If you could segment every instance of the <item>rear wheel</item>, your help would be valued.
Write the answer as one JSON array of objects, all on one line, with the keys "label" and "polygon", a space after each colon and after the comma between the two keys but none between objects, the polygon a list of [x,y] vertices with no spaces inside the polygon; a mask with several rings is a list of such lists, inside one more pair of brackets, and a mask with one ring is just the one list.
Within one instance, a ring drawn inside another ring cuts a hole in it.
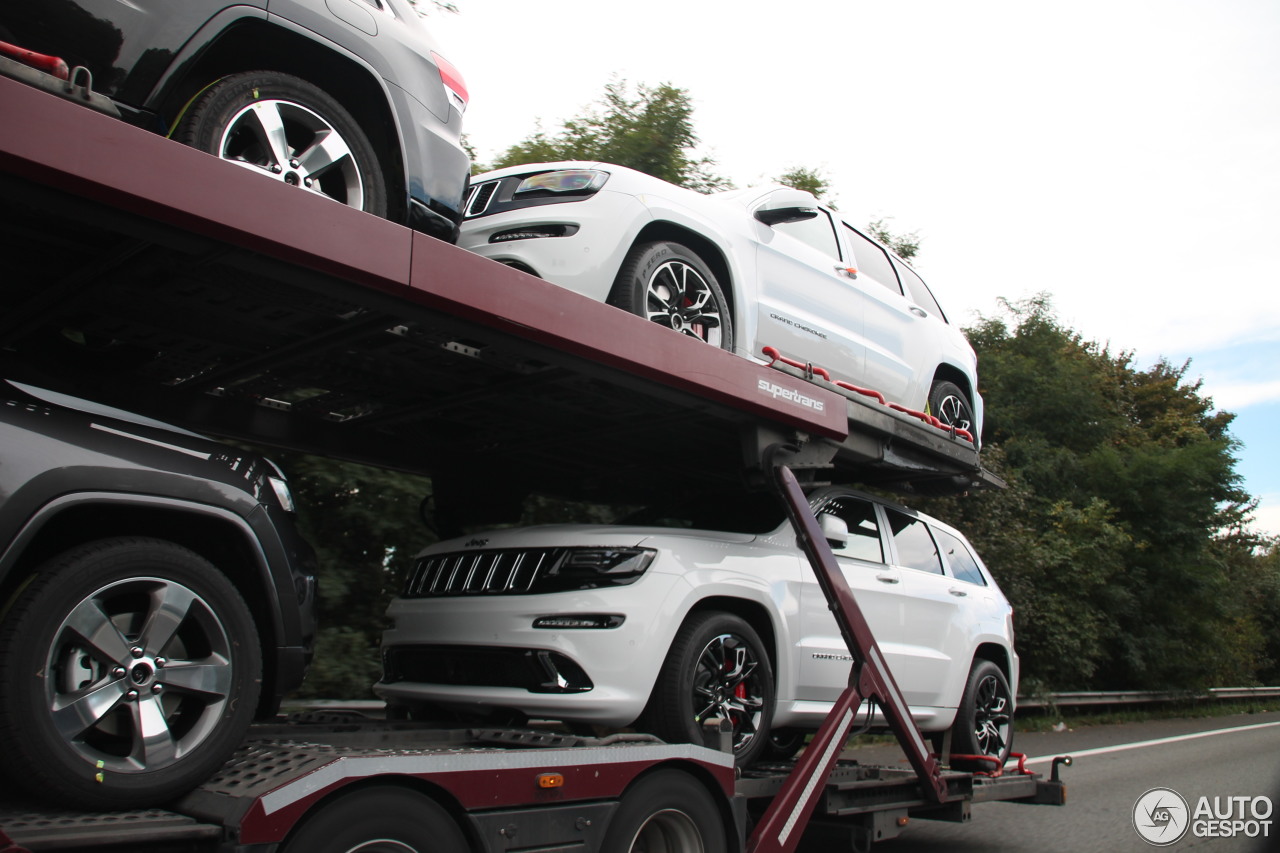
[{"label": "rear wheel", "polygon": [[732,728],[733,747],[737,764],[746,765],[759,760],[767,746],[774,701],[774,682],[769,657],[757,633],[744,619],[726,612],[710,611],[692,614],[679,631],[667,655],[640,725],[668,742],[703,743],[704,724],[714,718],[728,721]]},{"label": "rear wheel", "polygon": [[359,789],[324,803],[293,832],[281,849],[283,853],[468,853],[470,848],[456,823],[443,808],[423,794],[397,786],[381,784]]},{"label": "rear wheel", "polygon": [[680,244],[665,241],[637,245],[628,255],[621,268],[609,298],[609,303],[681,333],[726,350],[733,350],[732,319],[727,301],[714,275],[696,254]]},{"label": "rear wheel", "polygon": [[0,633],[0,731],[7,750],[0,760],[14,781],[61,801],[110,809],[154,805],[182,794],[211,776],[241,742],[256,708],[262,675],[261,649],[250,611],[230,581],[202,557],[169,541],[122,537],[83,545],[50,560],[16,601]]},{"label": "rear wheel", "polygon": [[667,770],[657,772],[643,778],[624,794],[618,809],[609,826],[602,849],[611,853],[725,853],[727,846],[724,825],[714,801],[703,786],[684,772]]},{"label": "rear wheel", "polygon": [[952,731],[952,754],[968,754],[988,756],[1003,762],[1007,760],[1011,750],[1013,734],[1013,698],[1008,682],[999,666],[988,660],[978,659],[972,667]]},{"label": "rear wheel", "polygon": [[256,173],[383,217],[387,215],[387,191],[384,177],[374,148],[351,114],[329,95],[305,80],[278,72],[256,71],[230,75],[213,84],[197,98],[182,118],[174,135],[176,140],[240,165]]},{"label": "rear wheel", "polygon": [[967,394],[957,385],[949,380],[934,381],[929,398],[930,413],[944,424],[973,433],[975,419],[971,402]]}]

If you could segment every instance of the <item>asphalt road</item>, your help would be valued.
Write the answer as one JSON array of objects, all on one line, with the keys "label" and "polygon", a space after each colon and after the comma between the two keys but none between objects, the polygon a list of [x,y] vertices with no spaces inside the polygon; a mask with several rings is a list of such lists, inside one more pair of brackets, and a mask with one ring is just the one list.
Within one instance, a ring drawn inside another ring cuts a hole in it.
[{"label": "asphalt road", "polygon": [[[1029,756],[1030,769],[1048,775],[1052,756],[1073,755],[1074,765],[1063,769],[1062,777],[1068,784],[1068,803],[1063,808],[992,803],[974,805],[970,823],[958,824],[912,819],[900,837],[874,845],[875,853],[1079,853],[1194,849],[1211,853],[1280,853],[1280,711],[1196,720],[1171,720],[1086,728],[1058,733],[1021,733],[1013,747]],[[851,756],[868,763],[905,764],[897,746],[885,745],[851,751]],[[1181,840],[1160,848],[1144,841],[1134,826],[1133,813],[1141,797],[1144,827],[1165,839],[1187,826]],[[1245,817],[1239,830],[1226,823],[1230,837],[1207,837],[1207,830],[1224,828],[1216,816],[1196,813],[1205,797],[1204,808],[1231,814],[1229,821]],[[1143,794],[1156,788],[1168,788],[1186,800],[1186,813],[1172,796],[1160,792],[1147,799]],[[835,853],[846,848],[810,844],[803,853]],[[1167,805],[1170,823],[1151,820]]]}]

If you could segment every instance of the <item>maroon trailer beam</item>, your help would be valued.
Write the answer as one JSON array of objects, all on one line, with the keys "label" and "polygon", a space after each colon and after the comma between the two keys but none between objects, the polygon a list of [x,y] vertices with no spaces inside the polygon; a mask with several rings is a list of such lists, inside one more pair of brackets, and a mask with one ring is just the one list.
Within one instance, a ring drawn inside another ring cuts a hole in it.
[{"label": "maroon trailer beam", "polygon": [[939,765],[928,750],[860,608],[854,598],[804,494],[791,470],[781,463],[772,466],[773,483],[782,496],[799,541],[815,573],[854,661],[848,686],[843,691],[753,832],[747,853],[793,853],[836,764],[863,699],[876,700],[920,780],[923,797],[936,805],[947,801],[947,787]]}]

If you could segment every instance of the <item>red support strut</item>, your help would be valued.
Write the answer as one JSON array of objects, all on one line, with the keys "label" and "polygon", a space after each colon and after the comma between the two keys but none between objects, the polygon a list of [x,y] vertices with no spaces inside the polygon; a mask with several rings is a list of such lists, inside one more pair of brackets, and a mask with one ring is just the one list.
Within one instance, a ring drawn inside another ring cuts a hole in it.
[{"label": "red support strut", "polygon": [[780,492],[801,545],[827,599],[854,661],[848,684],[757,825],[748,843],[748,853],[793,853],[842,750],[863,699],[873,699],[880,705],[889,725],[897,737],[920,780],[924,797],[935,803],[947,801],[947,788],[939,766],[929,751],[888,668],[886,662],[793,473],[783,464],[772,464],[773,483]]}]

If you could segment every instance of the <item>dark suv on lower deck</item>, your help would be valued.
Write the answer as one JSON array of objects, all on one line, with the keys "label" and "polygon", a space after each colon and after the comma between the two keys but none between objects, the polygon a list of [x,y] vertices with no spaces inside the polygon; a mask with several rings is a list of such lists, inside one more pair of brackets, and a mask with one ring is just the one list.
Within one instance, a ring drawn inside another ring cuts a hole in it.
[{"label": "dark suv on lower deck", "polygon": [[262,174],[454,242],[471,164],[459,141],[468,92],[458,71],[441,56],[414,3],[405,0],[251,0],[231,4],[211,0],[7,0],[0,8],[0,40],[27,50],[53,55],[91,72],[94,89],[111,98],[125,118]]},{"label": "dark suv on lower deck", "polygon": [[149,419],[17,383],[0,382],[0,744],[0,768],[16,790],[38,791],[63,804],[113,808],[135,807],[172,799],[210,777],[240,743],[254,717],[274,716],[283,695],[300,685],[309,662],[314,634],[315,553],[295,530],[292,498],[280,469],[261,457]]}]

